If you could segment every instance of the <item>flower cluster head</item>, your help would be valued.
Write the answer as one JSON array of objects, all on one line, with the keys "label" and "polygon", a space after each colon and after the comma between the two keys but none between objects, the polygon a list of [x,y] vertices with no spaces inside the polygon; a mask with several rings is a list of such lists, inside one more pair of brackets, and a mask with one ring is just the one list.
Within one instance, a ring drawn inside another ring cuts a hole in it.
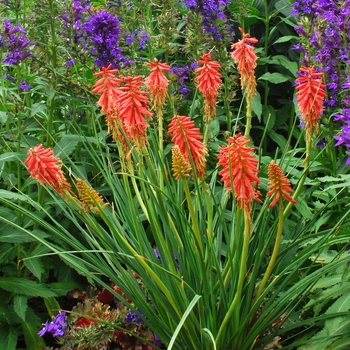
[{"label": "flower cluster head", "polygon": [[149,89],[151,93],[153,105],[154,109],[159,113],[164,105],[165,101],[166,94],[169,81],[164,74],[163,71],[168,72],[170,68],[167,64],[158,62],[155,58],[154,62],[150,62],[146,65],[152,67],[150,75],[145,79],[145,84]]},{"label": "flower cluster head", "polygon": [[134,142],[139,149],[143,147],[147,141],[146,131],[148,124],[144,117],[151,118],[152,114],[148,108],[150,102],[147,96],[148,92],[141,89],[144,84],[141,76],[131,77],[123,77],[117,78],[113,75],[119,72],[117,69],[111,69],[111,64],[106,68],[102,68],[102,71],[93,75],[98,76],[103,76],[94,84],[93,92],[102,94],[98,102],[106,116],[108,128],[112,133],[114,140],[119,139],[124,145],[128,142]]},{"label": "flower cluster head", "polygon": [[[188,116],[174,116],[170,124],[168,130],[171,135],[173,135],[172,140],[175,144],[173,152],[173,163],[174,175],[177,179],[182,176],[184,176],[187,170],[192,169],[192,160],[195,167],[196,174],[198,178],[203,179],[205,176],[206,158],[207,151],[204,143],[200,141],[203,137],[199,132],[199,128],[196,128],[194,123]],[[178,150],[175,148],[178,147]]]},{"label": "flower cluster head", "polygon": [[254,48],[252,44],[258,43],[258,40],[255,38],[250,38],[250,35],[242,30],[242,28],[238,28],[242,34],[242,39],[236,43],[232,44],[231,48],[235,50],[231,54],[234,61],[237,65],[237,68],[240,74],[241,86],[245,92],[248,99],[252,98],[256,91],[256,81],[255,77],[254,72],[256,66],[256,62],[258,58],[254,52]]},{"label": "flower cluster head", "polygon": [[2,36],[0,33],[0,43],[4,48],[6,53],[4,58],[3,63],[10,65],[18,65],[22,61],[31,56],[36,57],[31,51],[30,46],[36,44],[33,42],[28,40],[26,36],[26,31],[19,23],[17,26],[11,25],[10,20],[6,19],[4,21],[3,28],[4,30]]},{"label": "flower cluster head", "polygon": [[247,146],[250,141],[247,137],[239,133],[232,137],[228,138],[228,145],[220,147],[218,158],[218,165],[224,167],[219,173],[221,180],[225,184],[225,188],[229,191],[233,190],[237,203],[240,208],[250,212],[251,210],[252,201],[255,200],[261,203],[261,200],[258,198],[261,194],[256,188],[260,181],[259,177],[256,174],[260,172],[257,168],[258,162],[254,153],[253,154],[254,148]]},{"label": "flower cluster head", "polygon": [[67,39],[66,43],[69,49],[69,53],[70,55],[66,63],[67,66],[72,66],[75,62],[75,51],[79,50],[86,46],[86,39],[84,30],[83,25],[87,17],[92,15],[93,13],[91,9],[92,5],[86,0],[73,0],[69,8],[68,12],[62,14],[58,17],[63,20],[63,26],[62,35]]},{"label": "flower cluster head", "polygon": [[203,94],[205,101],[205,110],[206,120],[209,121],[216,117],[216,102],[221,82],[221,75],[218,71],[221,67],[219,63],[211,60],[211,55],[208,53],[202,56],[198,63],[202,67],[195,68],[194,72],[199,75],[194,80],[198,82],[198,87],[199,91]]},{"label": "flower cluster head", "polygon": [[283,198],[291,203],[295,204],[297,201],[290,196],[291,193],[293,193],[290,182],[279,166],[273,161],[269,164],[268,171],[268,175],[269,181],[268,186],[269,190],[266,196],[269,197],[273,197],[272,201],[269,205],[270,208],[274,206],[279,202],[281,207],[283,204]]},{"label": "flower cluster head", "polygon": [[82,27],[87,38],[87,45],[90,50],[90,54],[95,58],[94,64],[99,67],[103,67],[112,64],[114,68],[119,68],[120,63],[129,64],[128,59],[121,54],[122,49],[118,46],[121,32],[119,19],[107,11],[101,10],[96,13],[87,20]]},{"label": "flower cluster head", "polygon": [[223,38],[222,28],[220,28],[219,21],[226,23],[226,16],[224,11],[230,3],[230,0],[182,0],[188,8],[192,10],[202,16],[202,21],[204,32],[212,35],[215,39],[220,40]]},{"label": "flower cluster head", "polygon": [[55,157],[53,151],[49,148],[44,148],[42,144],[31,148],[27,151],[28,156],[24,162],[28,167],[28,171],[31,177],[43,184],[46,184],[53,188],[53,189],[62,196],[64,196],[64,190],[71,192],[71,186],[67,181],[62,171],[60,163],[60,159]]},{"label": "flower cluster head", "polygon": [[326,94],[324,90],[325,86],[322,81],[323,73],[317,73],[313,66],[307,67],[301,66],[299,74],[299,78],[296,79],[297,101],[302,118],[305,123],[305,128],[307,133],[307,137],[309,137],[318,130],[318,125],[320,117],[323,111],[323,104]]},{"label": "flower cluster head", "polygon": [[38,332],[38,335],[42,337],[43,335],[47,333],[51,333],[54,337],[59,337],[64,336],[65,332],[65,328],[67,327],[67,319],[66,312],[60,312],[57,316],[53,318],[53,319],[50,323],[47,320],[43,326],[43,329]]}]

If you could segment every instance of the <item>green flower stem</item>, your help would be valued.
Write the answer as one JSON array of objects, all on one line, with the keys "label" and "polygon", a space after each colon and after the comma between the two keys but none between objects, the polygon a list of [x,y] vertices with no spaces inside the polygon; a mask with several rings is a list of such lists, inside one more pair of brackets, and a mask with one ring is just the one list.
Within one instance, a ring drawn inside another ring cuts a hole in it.
[{"label": "green flower stem", "polygon": [[210,125],[210,121],[206,122],[205,123],[205,129],[204,133],[203,142],[206,146],[209,138]]},{"label": "green flower stem", "polygon": [[244,237],[243,246],[240,265],[239,268],[239,277],[235,296],[220,326],[216,339],[216,344],[220,340],[227,324],[231,319],[232,315],[234,318],[234,323],[235,321],[234,329],[239,329],[239,314],[240,308],[238,305],[241,300],[243,285],[246,273],[246,267],[248,252],[250,238],[251,228],[251,220],[250,213],[244,209],[245,224],[244,225]]},{"label": "green flower stem", "polygon": [[195,214],[194,207],[189,188],[186,177],[181,176],[183,177],[181,177],[186,197],[188,206],[188,208],[192,222],[192,225],[196,240],[196,244],[201,255],[202,253],[202,247],[203,249],[202,243],[202,239],[199,228],[197,219]]},{"label": "green flower stem", "polygon": [[[311,137],[307,137],[306,152],[306,157],[303,163],[304,165],[304,171],[302,176],[294,193],[292,197],[294,199],[296,199],[299,195],[302,190],[305,181],[308,174],[309,165],[310,161],[311,145]],[[289,202],[283,213],[285,219],[288,215],[293,205],[293,203]]]},{"label": "green flower stem", "polygon": [[[163,166],[164,162],[164,153],[163,144],[164,140],[163,129],[163,113],[161,109],[160,108],[157,112],[158,121],[159,125],[158,126],[159,131],[158,129],[159,135],[158,133],[159,139],[159,150],[160,166]],[[159,169],[159,183],[161,191],[164,191],[164,169]]]},{"label": "green flower stem", "polygon": [[253,301],[253,305],[255,302],[260,296],[263,290],[266,285],[269,278],[272,272],[278,253],[282,237],[283,225],[284,221],[283,206],[283,200],[281,197],[279,200],[279,215],[276,239],[273,251],[267,268],[255,297]]},{"label": "green flower stem", "polygon": [[252,98],[246,98],[246,123],[245,132],[245,136],[248,137],[250,136],[251,125],[252,115]]}]

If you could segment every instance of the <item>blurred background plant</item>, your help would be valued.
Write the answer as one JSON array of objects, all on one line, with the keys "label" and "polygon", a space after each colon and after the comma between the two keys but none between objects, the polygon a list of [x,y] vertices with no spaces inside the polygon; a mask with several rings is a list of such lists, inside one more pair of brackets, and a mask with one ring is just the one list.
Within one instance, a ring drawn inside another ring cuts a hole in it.
[{"label": "blurred background plant", "polygon": [[[115,348],[238,349],[315,348],[325,344],[331,349],[349,347],[348,330],[348,224],[348,171],[346,163],[347,130],[347,1],[316,2],[312,5],[284,0],[264,1],[90,1],[83,0],[59,1],[4,0],[0,2],[0,120],[1,124],[0,153],[0,293],[0,339],[6,349],[110,349]],[[334,121],[343,123],[340,133]],[[314,94],[305,94],[306,85]]]}]

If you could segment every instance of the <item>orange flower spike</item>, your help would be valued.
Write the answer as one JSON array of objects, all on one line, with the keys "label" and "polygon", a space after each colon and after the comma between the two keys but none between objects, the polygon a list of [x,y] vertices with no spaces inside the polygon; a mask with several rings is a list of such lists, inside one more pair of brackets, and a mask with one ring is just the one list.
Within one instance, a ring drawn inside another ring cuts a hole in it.
[{"label": "orange flower spike", "polygon": [[140,146],[144,145],[146,138],[146,131],[148,124],[144,117],[152,118],[152,113],[148,110],[149,100],[146,96],[149,92],[140,90],[140,87],[144,84],[141,80],[141,75],[136,77],[124,77],[123,80],[125,84],[124,86],[118,88],[119,92],[118,107],[118,115],[122,123],[123,128],[126,135],[129,139],[135,141]]},{"label": "orange flower spike", "polygon": [[28,165],[27,169],[31,177],[43,184],[49,185],[61,195],[63,196],[64,194],[63,190],[65,189],[71,191],[70,185],[65,178],[61,169],[61,165],[59,165],[60,159],[55,157],[54,156],[54,152],[49,148],[44,148],[42,144],[29,149],[27,153],[28,157],[25,159],[24,163]]},{"label": "orange flower spike", "polygon": [[254,52],[254,47],[251,45],[259,42],[256,38],[250,38],[250,35],[242,30],[242,28],[238,28],[242,34],[242,39],[236,43],[232,44],[231,48],[235,50],[231,54],[234,61],[237,65],[237,68],[241,75],[241,87],[246,90],[247,95],[248,99],[255,95],[256,86],[256,82],[254,74],[254,70],[256,67],[256,62],[258,58]]},{"label": "orange flower spike", "polygon": [[305,128],[308,135],[310,135],[318,130],[318,123],[324,107],[323,106],[324,98],[327,96],[325,92],[325,86],[322,82],[323,73],[316,73],[314,67],[304,67],[303,65],[300,69],[300,76],[296,80],[296,91],[297,101],[302,118],[305,122]]},{"label": "orange flower spike", "polygon": [[101,94],[101,96],[97,103],[100,106],[103,113],[108,113],[110,110],[117,102],[119,94],[118,89],[121,79],[117,78],[113,75],[118,73],[120,71],[117,69],[111,69],[112,65],[111,63],[107,68],[103,67],[102,68],[101,72],[95,73],[92,75],[97,76],[102,76],[102,78],[97,81],[94,85],[92,91],[93,93],[97,93]]},{"label": "orange flower spike", "polygon": [[274,197],[272,201],[269,205],[270,208],[276,205],[278,201],[284,199],[294,204],[298,202],[289,195],[293,193],[290,182],[281,169],[273,160],[269,165],[268,170],[268,175],[269,181],[268,186],[269,190],[266,196],[269,197]]},{"label": "orange flower spike", "polygon": [[192,157],[196,169],[197,175],[200,179],[205,177],[206,158],[207,151],[204,143],[200,141],[203,137],[199,133],[199,128],[194,127],[195,125],[193,121],[189,117],[185,116],[174,116],[169,126],[169,133],[173,135],[172,140],[179,148],[181,153],[190,164],[190,160]]},{"label": "orange flower spike", "polygon": [[218,90],[222,81],[221,79],[222,75],[218,71],[221,67],[217,61],[211,61],[211,57],[209,53],[202,55],[200,61],[199,59],[198,64],[203,66],[195,69],[194,72],[199,75],[195,79],[198,83],[198,88],[204,96],[205,100],[205,112],[207,121],[208,121],[216,117],[216,102],[218,94]]},{"label": "orange flower spike", "polygon": [[250,141],[247,137],[241,134],[238,134],[228,139],[228,145],[220,147],[218,158],[218,165],[224,167],[219,173],[222,182],[224,182],[226,189],[230,191],[233,188],[235,196],[237,201],[237,205],[242,209],[251,210],[251,204],[253,200],[255,200],[262,203],[258,197],[262,194],[254,188],[261,181],[256,174],[259,173],[258,167],[258,161],[252,152],[255,148],[247,146]]},{"label": "orange flower spike", "polygon": [[153,62],[148,62],[147,66],[153,67],[149,76],[145,80],[145,84],[149,89],[151,93],[153,102],[154,109],[159,112],[163,106],[165,102],[166,91],[169,84],[169,80],[164,75],[163,71],[169,71],[170,67],[167,64],[158,62],[156,58]]}]

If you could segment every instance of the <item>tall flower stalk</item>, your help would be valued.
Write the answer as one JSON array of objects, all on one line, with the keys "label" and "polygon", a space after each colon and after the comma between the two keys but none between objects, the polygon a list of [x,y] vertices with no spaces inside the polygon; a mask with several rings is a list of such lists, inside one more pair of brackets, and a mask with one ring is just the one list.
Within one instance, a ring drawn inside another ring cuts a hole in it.
[{"label": "tall flower stalk", "polygon": [[235,50],[231,54],[234,61],[237,65],[237,69],[240,73],[241,87],[244,92],[244,95],[246,103],[246,124],[245,135],[249,136],[251,127],[252,111],[252,99],[256,92],[256,81],[254,72],[256,66],[256,62],[258,58],[255,54],[253,44],[259,43],[256,38],[250,38],[249,34],[244,32],[242,28],[238,28],[242,34],[242,38],[236,43],[232,44],[231,48]]},{"label": "tall flower stalk", "polygon": [[273,198],[268,208],[271,208],[278,204],[279,207],[278,210],[279,213],[278,220],[277,232],[275,242],[272,254],[270,258],[269,263],[263,278],[260,284],[257,292],[255,296],[254,300],[257,300],[261,294],[272,272],[272,270],[276,261],[280,246],[282,238],[283,225],[285,217],[284,214],[284,209],[283,200],[287,201],[291,204],[297,203],[296,199],[292,198],[291,195],[293,193],[290,182],[281,169],[273,160],[269,165],[268,170],[268,175],[269,181],[268,186],[269,190],[266,196]]},{"label": "tall flower stalk", "polygon": [[[154,62],[150,62],[146,65],[152,67],[150,75],[145,79],[145,84],[151,92],[151,99],[153,104],[153,108],[156,112],[158,120],[159,152],[160,159],[163,160],[164,159],[163,142],[164,144],[163,129],[163,110],[167,93],[167,89],[169,84],[169,81],[163,72],[169,72],[170,66],[164,63],[160,63],[156,58]],[[160,185],[163,190],[164,187],[163,172],[162,169],[159,173],[160,179]]]}]

